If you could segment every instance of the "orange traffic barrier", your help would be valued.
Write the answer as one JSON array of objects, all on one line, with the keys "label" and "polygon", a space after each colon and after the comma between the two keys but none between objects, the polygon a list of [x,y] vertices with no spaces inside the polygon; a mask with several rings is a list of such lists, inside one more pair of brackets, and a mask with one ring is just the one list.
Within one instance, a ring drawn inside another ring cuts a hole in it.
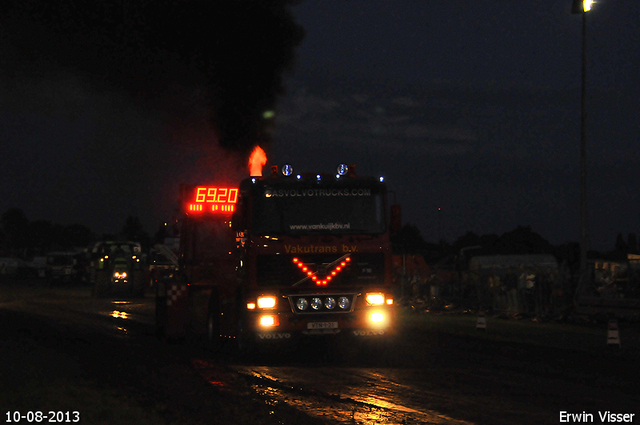
[{"label": "orange traffic barrier", "polygon": [[608,326],[607,345],[617,345],[621,347],[618,324],[617,325],[617,320],[611,319],[613,320],[609,320]]},{"label": "orange traffic barrier", "polygon": [[476,326],[476,330],[480,329],[484,329],[486,332],[486,319],[485,314],[483,310],[480,310],[478,314],[478,317]]}]

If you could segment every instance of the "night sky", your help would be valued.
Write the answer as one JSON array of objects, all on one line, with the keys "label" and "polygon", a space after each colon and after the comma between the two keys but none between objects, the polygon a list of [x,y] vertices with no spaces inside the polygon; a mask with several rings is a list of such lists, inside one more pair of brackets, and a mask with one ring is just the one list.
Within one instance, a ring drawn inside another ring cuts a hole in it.
[{"label": "night sky", "polygon": [[[405,222],[416,224],[427,241],[453,241],[467,232],[503,234],[519,225],[528,226],[554,244],[579,240],[579,154],[580,132],[581,16],[570,14],[571,1],[355,1],[233,2],[222,11],[208,2],[184,1],[179,10],[169,10],[169,0],[152,9],[144,2],[110,2],[116,9],[96,10],[91,19],[63,10],[56,25],[34,12],[40,4],[66,5],[75,1],[17,2],[2,19],[0,47],[0,212],[10,207],[22,208],[30,220],[47,219],[60,224],[82,223],[99,232],[118,232],[128,215],[138,215],[150,233],[173,212],[180,182],[237,181],[247,172],[240,168],[252,143],[265,144],[272,163],[291,162],[298,171],[332,171],[338,162],[356,163],[359,174],[384,175],[402,207]],[[635,0],[600,0],[587,16],[587,122],[589,231],[593,249],[612,249],[618,233],[640,232],[640,203],[637,184],[640,174],[640,3]],[[262,114],[275,109],[275,120]]]}]

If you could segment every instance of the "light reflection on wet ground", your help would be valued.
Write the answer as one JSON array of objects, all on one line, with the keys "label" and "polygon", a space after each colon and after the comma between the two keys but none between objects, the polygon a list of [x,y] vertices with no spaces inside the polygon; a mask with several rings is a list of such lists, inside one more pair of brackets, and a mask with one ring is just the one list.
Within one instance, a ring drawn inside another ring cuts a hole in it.
[{"label": "light reflection on wet ground", "polygon": [[[461,420],[457,420],[435,411],[420,406],[433,404],[433,400],[429,401],[430,394],[424,393],[418,388],[398,382],[393,369],[385,370],[374,370],[366,368],[329,368],[245,366],[232,366],[241,374],[249,378],[255,391],[263,396],[276,402],[282,402],[325,420],[329,423],[344,424],[472,424]],[[411,370],[402,372],[410,375]]]},{"label": "light reflection on wet ground", "polygon": [[101,299],[94,298],[91,294],[91,288],[87,286],[75,286],[50,288],[40,284],[34,285],[4,285],[0,303],[2,308],[32,312],[39,315],[54,317],[61,323],[81,323],[85,326],[92,326],[98,328],[104,328],[105,318],[111,321],[109,327],[119,336],[131,336],[131,322],[147,325],[155,325],[155,299],[149,296],[142,298],[129,299],[117,296]]}]

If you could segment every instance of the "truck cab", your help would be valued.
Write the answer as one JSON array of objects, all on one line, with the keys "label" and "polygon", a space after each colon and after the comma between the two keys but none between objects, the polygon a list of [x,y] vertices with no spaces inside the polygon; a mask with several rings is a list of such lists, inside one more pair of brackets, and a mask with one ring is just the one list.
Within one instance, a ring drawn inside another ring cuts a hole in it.
[{"label": "truck cab", "polygon": [[157,302],[159,322],[165,335],[182,335],[187,332],[206,334],[209,340],[232,340],[243,347],[302,339],[327,338],[386,339],[395,333],[394,285],[390,237],[392,220],[388,205],[386,184],[381,178],[355,176],[354,167],[342,164],[334,174],[294,174],[291,166],[273,167],[270,176],[246,178],[237,189],[184,185],[182,191],[183,216],[180,234],[180,269],[174,280],[159,285]]}]

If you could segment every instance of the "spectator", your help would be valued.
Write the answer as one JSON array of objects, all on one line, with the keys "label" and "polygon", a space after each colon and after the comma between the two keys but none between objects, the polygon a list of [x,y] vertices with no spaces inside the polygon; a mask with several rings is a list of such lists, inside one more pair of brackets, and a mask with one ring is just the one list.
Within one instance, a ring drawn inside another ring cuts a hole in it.
[{"label": "spectator", "polygon": [[492,306],[494,311],[505,311],[505,295],[503,285],[499,275],[496,274],[495,270],[493,270],[491,275],[489,278],[489,288],[491,292],[493,301]]},{"label": "spectator", "polygon": [[540,317],[547,317],[549,313],[550,286],[551,284],[550,282],[552,270],[549,268],[544,272],[538,272],[536,282],[535,288],[536,304],[536,315]]},{"label": "spectator", "polygon": [[550,300],[550,315],[554,317],[562,316],[564,309],[564,294],[563,281],[560,274],[558,270],[555,271],[550,274],[550,282],[549,282],[551,291]]},{"label": "spectator", "polygon": [[506,292],[507,300],[507,312],[516,314],[519,312],[518,301],[517,287],[518,281],[514,268],[509,268],[509,269],[505,277],[504,286]]},{"label": "spectator", "polygon": [[536,278],[536,274],[531,270],[527,270],[525,273],[525,279],[524,300],[524,313],[528,315],[535,313],[535,294]]},{"label": "spectator", "polygon": [[519,310],[519,314],[525,314],[528,312],[527,307],[526,285],[527,281],[527,271],[522,264],[519,268],[519,272],[517,284],[517,289],[519,301],[518,300]]}]

